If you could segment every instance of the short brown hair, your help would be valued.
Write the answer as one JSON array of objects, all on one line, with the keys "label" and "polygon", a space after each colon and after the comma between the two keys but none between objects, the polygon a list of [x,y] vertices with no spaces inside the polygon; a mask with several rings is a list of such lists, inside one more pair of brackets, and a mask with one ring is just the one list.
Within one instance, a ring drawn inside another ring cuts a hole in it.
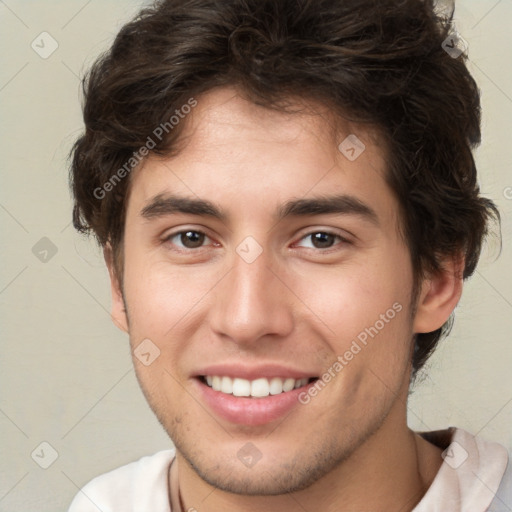
[{"label": "short brown hair", "polygon": [[[72,148],[70,177],[75,200],[73,215],[74,227],[83,233],[92,230],[101,246],[110,242],[119,260],[122,244],[129,179],[111,180],[144,144],[157,127],[169,122],[174,112],[193,98],[217,86],[235,85],[259,105],[286,110],[286,98],[297,97],[319,101],[347,118],[378,128],[387,145],[388,182],[400,202],[402,232],[410,250],[416,286],[426,273],[439,271],[442,255],[461,255],[465,257],[464,279],[474,273],[490,219],[501,220],[494,202],[480,196],[472,149],[480,143],[480,103],[478,87],[465,66],[465,53],[454,59],[442,46],[453,30],[452,17],[436,13],[433,0],[162,0],[141,11],[136,18],[121,29],[109,51],[96,61],[83,81],[85,131]],[[448,323],[434,332],[417,334],[412,364],[414,376],[452,325]],[[159,155],[175,154],[182,123],[168,130],[151,151]],[[112,190],[98,198],[98,191],[110,180]]]}]

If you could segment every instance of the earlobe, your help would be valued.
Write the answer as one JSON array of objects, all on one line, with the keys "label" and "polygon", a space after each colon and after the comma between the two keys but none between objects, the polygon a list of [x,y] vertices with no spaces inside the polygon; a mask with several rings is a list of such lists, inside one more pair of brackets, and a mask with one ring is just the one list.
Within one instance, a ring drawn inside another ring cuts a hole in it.
[{"label": "earlobe", "polygon": [[421,291],[419,295],[416,313],[414,320],[413,329],[415,333],[426,333],[434,331],[441,327],[449,318],[459,301],[462,294],[463,280],[464,258],[460,257],[450,257],[443,261],[442,268],[440,271],[430,276],[423,281]]},{"label": "earlobe", "polygon": [[112,307],[111,305],[111,317],[114,324],[123,331],[128,333],[128,326],[127,315],[123,295],[114,262],[114,257],[113,250],[109,242],[104,247],[103,252],[110,278]]}]

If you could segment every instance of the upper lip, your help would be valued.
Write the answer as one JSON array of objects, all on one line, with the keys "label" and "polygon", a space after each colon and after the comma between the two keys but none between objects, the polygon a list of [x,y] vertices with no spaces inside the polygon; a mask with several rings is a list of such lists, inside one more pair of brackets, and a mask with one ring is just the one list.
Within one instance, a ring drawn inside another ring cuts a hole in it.
[{"label": "upper lip", "polygon": [[271,378],[275,377],[300,379],[307,378],[316,378],[317,373],[292,368],[277,364],[267,364],[255,366],[245,366],[239,363],[235,364],[227,364],[222,364],[210,365],[200,369],[193,374],[197,377],[202,376],[225,376],[233,378],[240,378],[248,380],[254,380],[260,378]]}]

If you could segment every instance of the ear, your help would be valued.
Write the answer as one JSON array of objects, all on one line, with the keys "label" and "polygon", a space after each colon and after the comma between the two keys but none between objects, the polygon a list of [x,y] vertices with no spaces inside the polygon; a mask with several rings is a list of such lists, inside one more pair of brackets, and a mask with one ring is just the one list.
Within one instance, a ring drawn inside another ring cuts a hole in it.
[{"label": "ear", "polygon": [[112,303],[111,316],[113,323],[120,329],[128,333],[128,321],[122,292],[114,263],[114,257],[113,250],[109,242],[104,247],[103,251],[104,257],[108,270],[110,278]]},{"label": "ear", "polygon": [[460,299],[462,293],[463,283],[464,258],[461,256],[449,256],[442,263],[442,269],[438,272],[430,276],[423,281],[421,291],[418,298],[417,309],[413,325],[413,333],[426,333],[434,331],[441,327],[449,318]]}]

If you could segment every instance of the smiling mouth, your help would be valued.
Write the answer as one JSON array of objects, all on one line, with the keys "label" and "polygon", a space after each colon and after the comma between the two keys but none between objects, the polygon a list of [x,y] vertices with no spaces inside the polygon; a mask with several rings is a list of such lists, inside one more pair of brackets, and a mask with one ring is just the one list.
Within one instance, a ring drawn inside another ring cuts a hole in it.
[{"label": "smiling mouth", "polygon": [[208,375],[199,377],[202,383],[218,392],[238,397],[262,398],[275,395],[279,395],[305,386],[317,380],[317,377],[299,379],[274,377],[269,379],[265,378],[260,378],[253,380],[249,380],[241,378],[233,378],[226,376],[212,376]]}]

